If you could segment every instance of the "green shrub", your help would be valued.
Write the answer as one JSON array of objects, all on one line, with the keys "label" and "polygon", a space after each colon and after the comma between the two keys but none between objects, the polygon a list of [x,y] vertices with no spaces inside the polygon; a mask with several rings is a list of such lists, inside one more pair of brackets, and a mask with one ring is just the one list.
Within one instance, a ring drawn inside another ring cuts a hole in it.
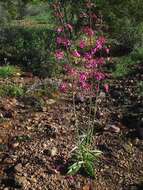
[{"label": "green shrub", "polygon": [[56,66],[56,62],[52,58],[52,53],[55,49],[55,32],[51,29],[48,28],[44,26],[40,27],[42,26],[35,25],[35,26],[28,27],[30,26],[25,27],[21,26],[16,26],[4,27],[0,29],[0,45],[1,43],[0,52],[0,57],[7,58],[10,63],[16,63],[20,64],[28,69],[33,71],[35,74],[39,74],[48,76],[52,75],[52,71],[55,70]]},{"label": "green shrub", "polygon": [[138,83],[137,81],[137,91],[139,95],[143,97],[143,81],[139,81]]},{"label": "green shrub", "polygon": [[143,60],[143,47],[138,47],[140,48],[135,48],[133,52],[131,54],[132,59],[138,63],[142,62]]},{"label": "green shrub", "polygon": [[4,78],[14,76],[18,71],[18,69],[17,68],[13,66],[8,65],[6,66],[1,66],[0,69],[0,77]]},{"label": "green shrub", "polygon": [[13,84],[9,85],[0,85],[0,96],[5,97],[5,96],[16,97],[23,96],[24,94],[24,88],[21,87],[17,85]]},{"label": "green shrub", "polygon": [[132,59],[131,56],[125,56],[118,58],[115,62],[115,67],[112,71],[113,76],[117,78],[124,77],[130,74],[135,63]]}]

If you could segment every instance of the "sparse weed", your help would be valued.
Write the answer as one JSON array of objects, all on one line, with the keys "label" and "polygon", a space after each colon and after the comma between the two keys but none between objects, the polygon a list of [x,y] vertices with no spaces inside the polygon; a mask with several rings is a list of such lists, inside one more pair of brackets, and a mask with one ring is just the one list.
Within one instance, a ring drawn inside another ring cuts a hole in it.
[{"label": "sparse weed", "polygon": [[10,84],[12,85],[0,85],[0,96],[4,97],[7,96],[14,97],[18,97],[24,95],[24,88],[14,84]]},{"label": "sparse weed", "polygon": [[1,66],[0,69],[0,76],[1,78],[5,78],[13,76],[20,71],[17,70],[19,69],[13,66],[7,65],[5,66]]}]

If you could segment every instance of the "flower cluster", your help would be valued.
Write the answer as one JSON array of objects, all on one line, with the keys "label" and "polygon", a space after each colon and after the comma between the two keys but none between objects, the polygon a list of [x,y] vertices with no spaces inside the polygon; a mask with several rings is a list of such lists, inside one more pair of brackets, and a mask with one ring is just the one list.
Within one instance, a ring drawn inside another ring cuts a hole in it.
[{"label": "flower cluster", "polygon": [[[66,54],[68,54],[68,61],[69,62],[64,65],[64,70],[67,74],[68,77],[71,78],[73,83],[72,88],[76,86],[76,87],[84,93],[84,92],[88,93],[95,92],[99,90],[99,81],[100,83],[100,88],[104,88],[105,92],[109,92],[109,87],[107,83],[105,82],[106,76],[106,75],[103,71],[103,65],[105,65],[106,61],[110,59],[108,58],[109,52],[109,48],[107,45],[107,39],[102,35],[98,35],[93,29],[91,25],[83,27],[80,34],[83,33],[83,36],[86,36],[86,39],[90,38],[90,42],[92,37],[94,39],[94,43],[90,44],[90,49],[85,47],[87,47],[86,40],[84,39],[80,39],[78,43],[74,44],[72,40],[70,38],[70,34],[69,36],[67,32],[72,33],[74,28],[71,24],[67,23],[63,20],[62,12],[60,15],[59,9],[60,5],[58,3],[54,8],[58,13],[59,11],[58,19],[60,16],[61,24],[57,29],[57,37],[56,41],[58,49],[55,53],[55,57],[59,60],[64,59]],[[93,13],[89,15],[83,12],[79,15],[83,18],[87,18],[87,17],[91,16],[91,20],[92,19],[98,20],[97,14]],[[60,90],[63,92],[65,92],[72,87],[66,82],[64,82],[60,85]],[[87,2],[87,8],[93,7],[92,3]],[[74,58],[78,60],[78,64],[75,64],[74,59]],[[102,56],[103,52],[107,54],[107,56]],[[64,51],[66,51],[69,53],[64,53]]]}]

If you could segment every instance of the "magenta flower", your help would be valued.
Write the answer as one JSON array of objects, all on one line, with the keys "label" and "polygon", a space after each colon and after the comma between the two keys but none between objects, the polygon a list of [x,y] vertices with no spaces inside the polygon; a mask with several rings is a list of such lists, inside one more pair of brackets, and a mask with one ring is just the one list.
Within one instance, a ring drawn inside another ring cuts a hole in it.
[{"label": "magenta flower", "polygon": [[62,42],[62,38],[61,37],[57,37],[57,41],[56,39],[57,44],[61,44]]},{"label": "magenta flower", "polygon": [[57,50],[55,54],[55,57],[59,60],[63,59],[64,57],[64,52],[59,50]]},{"label": "magenta flower", "polygon": [[87,79],[88,75],[89,74],[85,72],[81,72],[79,75],[79,82],[85,82]]},{"label": "magenta flower", "polygon": [[72,76],[76,76],[77,72],[76,70],[67,64],[65,66],[64,64],[64,69],[67,73],[68,75]]},{"label": "magenta flower", "polygon": [[94,49],[95,51],[96,49],[95,54],[97,50],[99,50],[103,49],[101,48],[103,47],[101,42],[97,40],[96,44],[96,48]]},{"label": "magenta flower", "polygon": [[66,24],[66,26],[72,33],[73,29],[72,25],[68,24]]},{"label": "magenta flower", "polygon": [[80,85],[81,88],[83,88],[83,90],[89,91],[91,89],[91,85],[89,83],[85,82],[81,82]]},{"label": "magenta flower", "polygon": [[97,72],[95,73],[94,74],[94,75],[97,81],[98,80],[99,81],[105,79],[105,74],[101,72]]},{"label": "magenta flower", "polygon": [[93,36],[94,34],[94,30],[93,32],[92,28],[88,27],[85,27],[83,30],[84,33],[89,36]]},{"label": "magenta flower", "polygon": [[104,36],[101,36],[97,39],[96,44],[96,48],[97,50],[101,50],[105,44],[106,42],[106,40]]},{"label": "magenta flower", "polygon": [[65,72],[68,72],[70,68],[71,67],[67,64],[65,64],[64,67]]},{"label": "magenta flower", "polygon": [[102,57],[97,59],[97,63],[98,65],[102,65],[105,64],[105,59]]},{"label": "magenta flower", "polygon": [[57,30],[58,33],[60,33],[64,31],[62,27],[59,27]]},{"label": "magenta flower", "polygon": [[64,82],[60,84],[59,89],[62,93],[65,93],[66,92],[68,88],[66,83]]},{"label": "magenta flower", "polygon": [[109,48],[105,48],[106,53],[109,54],[110,50]]},{"label": "magenta flower", "polygon": [[74,50],[72,53],[73,56],[79,58],[81,56],[77,50]]},{"label": "magenta flower", "polygon": [[61,37],[57,37],[57,44],[66,46],[70,46],[71,44],[70,40],[66,38]]},{"label": "magenta flower", "polygon": [[89,60],[87,64],[86,63],[86,68],[96,68],[98,63],[96,59],[93,59]]},{"label": "magenta flower", "polygon": [[89,53],[85,53],[84,56],[85,59],[88,60],[92,58],[92,55]]},{"label": "magenta flower", "polygon": [[106,93],[110,92],[109,91],[109,85],[108,84],[104,84],[104,88]]},{"label": "magenta flower", "polygon": [[85,49],[85,45],[86,46],[84,41],[82,39],[79,43],[79,47],[83,49],[84,47]]},{"label": "magenta flower", "polygon": [[91,54],[93,55],[97,52],[98,48],[96,47],[92,49]]},{"label": "magenta flower", "polygon": [[73,68],[72,68],[68,70],[68,75],[75,77],[77,75],[77,71]]}]

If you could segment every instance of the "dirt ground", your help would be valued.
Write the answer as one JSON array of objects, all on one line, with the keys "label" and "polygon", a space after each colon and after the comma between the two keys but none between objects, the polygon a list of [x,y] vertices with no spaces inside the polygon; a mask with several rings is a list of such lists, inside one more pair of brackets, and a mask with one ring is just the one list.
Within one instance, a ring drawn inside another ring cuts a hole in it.
[{"label": "dirt ground", "polygon": [[[70,163],[70,152],[76,145],[75,135],[76,131],[73,117],[72,104],[68,96],[65,101],[58,96],[53,98],[42,97],[44,103],[41,104],[35,97],[27,95],[22,98],[18,98],[4,97],[0,99],[0,190],[14,190],[18,189],[27,190],[143,190],[143,141],[138,131],[142,115],[143,101],[142,97],[137,93],[135,88],[137,79],[141,80],[142,76],[138,75],[134,78],[129,78],[125,80],[112,80],[109,94],[102,93],[100,98],[102,99],[102,104],[98,117],[102,124],[95,130],[94,139],[94,146],[103,151],[103,154],[99,162],[95,163],[96,175],[95,179],[90,178],[81,172],[74,176],[67,176],[67,169]],[[17,84],[23,83],[28,86],[32,85],[35,81],[41,81],[37,77],[29,76],[25,76],[11,79],[7,79]],[[77,109],[80,118],[87,115],[87,104],[85,99],[85,102],[77,102]],[[85,123],[81,121],[80,128],[85,127],[86,121],[85,117]],[[7,82],[6,79],[0,79],[1,84]]]}]

